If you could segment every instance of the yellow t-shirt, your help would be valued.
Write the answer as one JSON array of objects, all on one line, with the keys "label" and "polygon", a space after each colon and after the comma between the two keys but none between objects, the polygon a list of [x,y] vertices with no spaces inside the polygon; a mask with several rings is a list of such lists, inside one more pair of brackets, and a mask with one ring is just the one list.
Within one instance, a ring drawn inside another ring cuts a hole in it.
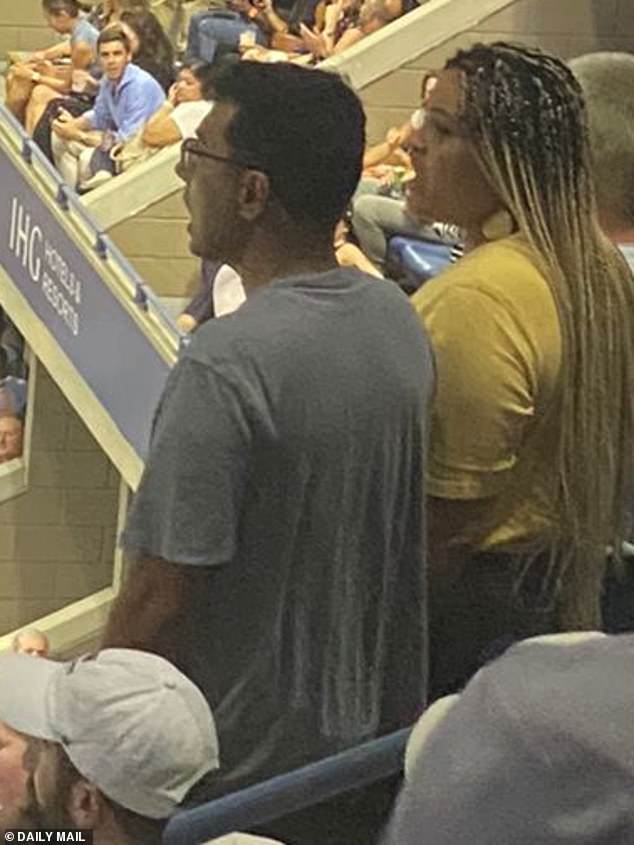
[{"label": "yellow t-shirt", "polygon": [[[543,418],[557,391],[561,361],[561,333],[555,302],[534,254],[519,234],[479,247],[439,277],[427,283],[413,296],[413,304],[428,332],[435,352],[437,375],[428,470],[428,493],[438,498],[464,500],[486,500],[492,504],[510,500],[501,521],[475,543],[479,548],[518,546],[546,534],[553,518],[553,492],[557,481],[554,473],[557,430],[557,417]],[[518,458],[530,461],[535,470],[524,494],[511,494],[517,474]],[[483,501],[483,513],[494,511]]]}]

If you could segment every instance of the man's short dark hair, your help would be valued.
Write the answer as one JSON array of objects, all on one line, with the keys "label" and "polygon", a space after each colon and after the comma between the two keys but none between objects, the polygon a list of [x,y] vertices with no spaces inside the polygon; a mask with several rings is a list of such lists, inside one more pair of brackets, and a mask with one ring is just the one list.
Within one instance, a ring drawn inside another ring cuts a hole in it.
[{"label": "man's short dark hair", "polygon": [[283,63],[271,65],[247,61],[228,65],[215,78],[216,100],[237,106],[237,113],[227,128],[226,137],[237,159],[261,168],[269,178],[274,195],[287,212],[300,222],[334,225],[343,214],[360,178],[365,140],[365,118],[361,104],[355,93],[335,74]]},{"label": "man's short dark hair", "polygon": [[42,0],[42,6],[45,14],[52,15],[58,15],[65,12],[71,17],[77,17],[80,10],[77,0]]},{"label": "man's short dark hair", "polygon": [[110,24],[103,29],[99,35],[97,41],[97,51],[99,51],[100,47],[105,44],[120,41],[124,46],[127,53],[131,52],[131,45],[130,40],[126,32],[122,26],[118,24]]}]

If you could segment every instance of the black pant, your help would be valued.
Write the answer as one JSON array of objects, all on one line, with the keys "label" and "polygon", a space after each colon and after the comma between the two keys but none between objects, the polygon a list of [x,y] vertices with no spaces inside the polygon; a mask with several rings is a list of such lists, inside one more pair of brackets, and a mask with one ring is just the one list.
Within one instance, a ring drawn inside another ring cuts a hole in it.
[{"label": "black pant", "polygon": [[94,97],[78,94],[65,97],[61,97],[49,102],[33,133],[33,139],[50,162],[54,164],[51,141],[52,123],[57,117],[60,108],[66,109],[73,117],[77,117],[89,110],[93,106]]},{"label": "black pant", "polygon": [[549,555],[536,556],[530,561],[505,552],[479,552],[468,556],[459,580],[441,596],[431,594],[430,602],[430,700],[459,691],[483,664],[498,656],[514,642],[529,637],[558,631],[552,591],[546,587]]}]

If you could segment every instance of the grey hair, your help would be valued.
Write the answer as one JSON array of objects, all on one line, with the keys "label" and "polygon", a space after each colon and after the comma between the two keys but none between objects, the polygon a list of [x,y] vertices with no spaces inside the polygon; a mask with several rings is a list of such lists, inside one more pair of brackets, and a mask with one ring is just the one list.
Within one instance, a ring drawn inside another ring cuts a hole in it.
[{"label": "grey hair", "polygon": [[625,228],[634,228],[634,56],[626,53],[610,52],[598,52],[585,55],[571,60],[569,65],[583,90],[589,122],[590,138],[595,174],[597,197],[600,211],[609,215]]}]

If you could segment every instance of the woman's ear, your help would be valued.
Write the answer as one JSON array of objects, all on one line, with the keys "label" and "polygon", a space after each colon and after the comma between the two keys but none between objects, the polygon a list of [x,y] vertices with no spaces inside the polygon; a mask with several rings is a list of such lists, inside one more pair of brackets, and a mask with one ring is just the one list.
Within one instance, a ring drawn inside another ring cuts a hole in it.
[{"label": "woman's ear", "polygon": [[87,829],[94,830],[101,826],[104,807],[102,798],[96,786],[80,777],[71,787],[69,791],[67,811],[74,824],[80,829]]},{"label": "woman's ear", "polygon": [[270,197],[270,185],[268,176],[260,171],[246,169],[241,176],[238,191],[239,216],[250,222],[256,221],[263,213]]}]

